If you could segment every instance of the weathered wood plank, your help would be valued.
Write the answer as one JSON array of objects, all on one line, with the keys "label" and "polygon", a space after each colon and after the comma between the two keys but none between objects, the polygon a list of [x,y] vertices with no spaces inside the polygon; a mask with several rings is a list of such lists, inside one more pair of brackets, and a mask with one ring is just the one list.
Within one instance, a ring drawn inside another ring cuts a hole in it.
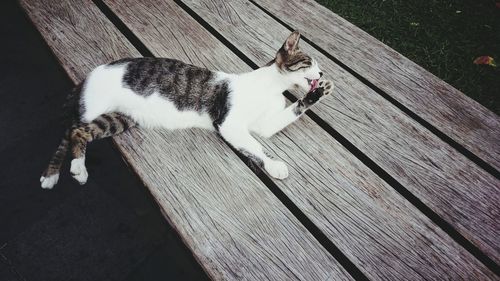
[{"label": "weathered wood plank", "polygon": [[[301,121],[293,125],[283,133],[278,135],[271,141],[265,141],[268,150],[277,154],[291,166],[291,177],[284,181],[274,181],[278,186],[285,191],[313,222],[321,228],[333,242],[371,278],[383,280],[399,280],[413,278],[422,278],[434,279],[446,276],[451,279],[484,278],[493,276],[469,254],[432,223],[325,132],[308,118],[304,117]],[[120,0],[104,0],[120,18],[156,56],[175,57],[192,63],[217,69],[241,72],[251,70],[247,66],[177,6],[171,2]],[[181,51],[188,48],[189,52]]]},{"label": "weathered wood plank", "polygon": [[292,27],[300,29],[306,37],[325,50],[332,54],[343,63],[361,75],[441,131],[500,171],[500,117],[485,108],[459,91],[413,62],[331,11],[312,0],[254,0],[254,1]]},{"label": "weathered wood plank", "polygon": [[[337,89],[335,94],[322,102],[312,110],[316,113],[427,205],[451,224],[463,235],[498,263],[500,259],[500,206],[500,181],[482,169],[403,113],[397,108],[309,45],[302,41],[301,48],[317,58],[324,72],[336,83]],[[186,4],[254,62],[262,65],[270,60],[290,32],[248,1],[240,0],[229,1],[213,0],[181,0]],[[329,157],[337,157],[334,153]]]},{"label": "weathered wood plank", "polygon": [[[170,132],[166,131],[134,129],[113,139],[127,160],[153,194],[165,216],[182,236],[185,242],[212,278],[228,280],[244,278],[258,280],[323,280],[330,279],[350,280],[350,277],[312,236],[237,157],[231,150],[212,133],[192,130]],[[26,0],[21,3],[29,15],[74,81],[80,81],[88,71],[99,64],[123,57],[140,55],[90,1],[74,1]]]}]

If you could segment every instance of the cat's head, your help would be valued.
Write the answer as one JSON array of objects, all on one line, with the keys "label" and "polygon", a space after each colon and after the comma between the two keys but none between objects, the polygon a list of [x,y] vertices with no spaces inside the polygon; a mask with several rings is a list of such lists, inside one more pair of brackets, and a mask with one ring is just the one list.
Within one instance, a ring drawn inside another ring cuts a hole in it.
[{"label": "cat's head", "polygon": [[300,50],[299,47],[300,33],[297,31],[293,31],[288,37],[281,48],[277,52],[274,61],[280,72],[291,84],[299,87],[307,91],[312,91],[318,87],[318,79],[323,75],[316,61],[309,55]]}]

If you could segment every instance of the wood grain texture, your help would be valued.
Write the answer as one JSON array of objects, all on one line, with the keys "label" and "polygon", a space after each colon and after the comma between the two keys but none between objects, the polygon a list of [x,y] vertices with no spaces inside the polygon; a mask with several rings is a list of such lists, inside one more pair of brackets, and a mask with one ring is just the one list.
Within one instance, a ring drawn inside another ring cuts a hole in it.
[{"label": "wood grain texture", "polygon": [[[282,204],[214,133],[194,130],[176,131],[142,130],[134,129],[113,139],[123,155],[153,194],[165,216],[176,229],[210,276],[216,280],[249,279],[254,280],[352,280],[341,267]],[[139,56],[139,54],[90,1],[74,1],[26,0],[21,3],[75,83],[79,81],[94,67],[104,62],[128,56]]]},{"label": "wood grain texture", "polygon": [[[500,206],[500,181],[482,169],[403,113],[393,105],[306,43],[301,41],[301,49],[310,54],[317,59],[326,76],[336,83],[336,92],[312,110],[333,127],[434,211],[450,223],[464,236],[498,263],[500,259]],[[186,4],[254,62],[263,65],[271,59],[290,32],[248,1],[240,0],[227,1],[217,0],[182,0]]]},{"label": "wood grain texture", "polygon": [[[288,163],[291,173],[288,179],[275,182],[324,233],[369,277],[376,280],[435,279],[446,277],[450,279],[493,279],[493,275],[468,253],[458,245],[390,187],[386,184],[324,131],[307,117],[303,119],[269,141],[263,140],[267,149]],[[184,12],[176,4],[161,1],[105,0],[105,2],[156,56],[175,57],[194,64],[218,69],[242,72],[251,69]]]},{"label": "wood grain texture", "polygon": [[410,60],[313,0],[253,0],[257,3],[289,25],[300,30],[309,39],[365,78],[444,133],[500,171],[500,117]]}]

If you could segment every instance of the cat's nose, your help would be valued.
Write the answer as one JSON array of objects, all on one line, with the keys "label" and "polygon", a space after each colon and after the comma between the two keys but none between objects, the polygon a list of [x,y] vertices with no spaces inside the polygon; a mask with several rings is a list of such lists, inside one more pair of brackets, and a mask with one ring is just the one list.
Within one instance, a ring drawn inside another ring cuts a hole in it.
[{"label": "cat's nose", "polygon": [[324,76],[323,75],[323,72],[319,72],[320,77]]}]

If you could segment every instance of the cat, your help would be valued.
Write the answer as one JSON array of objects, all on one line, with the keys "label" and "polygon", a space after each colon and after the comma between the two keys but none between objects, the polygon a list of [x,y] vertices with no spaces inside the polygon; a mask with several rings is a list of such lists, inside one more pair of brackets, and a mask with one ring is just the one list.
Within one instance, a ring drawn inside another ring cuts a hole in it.
[{"label": "cat", "polygon": [[[306,110],[333,91],[333,83],[322,78],[322,73],[317,62],[299,48],[300,32],[293,31],[276,54],[274,59],[264,66],[248,73],[234,74],[212,71],[172,59],[160,58],[127,58],[97,67],[77,86],[69,97],[68,105],[71,113],[68,122],[69,126],[57,150],[41,178],[41,187],[50,189],[57,183],[61,166],[67,151],[71,151],[72,157],[70,173],[81,185],[86,183],[88,175],[85,165],[85,153],[87,144],[91,141],[108,137],[121,133],[135,126],[150,128],[159,127],[168,129],[199,128],[214,130],[233,147],[251,159],[273,178],[283,179],[288,176],[288,168],[283,162],[271,158],[264,152],[261,144],[253,137],[252,133],[268,138],[275,134],[299,118]],[[306,92],[305,96],[287,107],[285,98],[282,94],[285,90],[293,88],[300,89]]]}]

